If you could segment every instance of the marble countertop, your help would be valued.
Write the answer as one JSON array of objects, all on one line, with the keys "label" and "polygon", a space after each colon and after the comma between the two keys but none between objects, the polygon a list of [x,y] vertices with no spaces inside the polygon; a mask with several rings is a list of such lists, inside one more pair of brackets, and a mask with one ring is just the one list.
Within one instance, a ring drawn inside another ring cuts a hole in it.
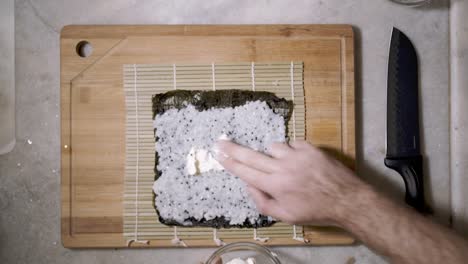
[{"label": "marble countertop", "polygon": [[[63,248],[60,242],[60,218],[59,78],[59,43],[60,29],[66,24],[233,24],[340,23],[354,25],[356,37],[356,118],[358,173],[381,190],[400,200],[403,196],[403,183],[399,175],[383,165],[385,151],[386,81],[388,48],[392,27],[396,26],[411,38],[420,55],[423,137],[423,150],[426,157],[427,197],[435,212],[436,220],[449,224],[452,204],[450,173],[450,82],[449,0],[433,0],[429,5],[419,8],[410,8],[398,5],[386,0],[312,0],[284,1],[280,0],[196,1],[133,1],[123,0],[107,1],[17,0],[15,4],[16,78],[16,147],[9,154],[0,156],[0,263],[199,263],[215,249],[93,250],[71,250]],[[282,247],[274,248],[286,263],[366,263],[385,263],[384,259],[362,245],[342,247]]]},{"label": "marble countertop", "polygon": [[2,125],[0,131],[0,155],[10,152],[14,148],[15,144],[15,85],[14,81],[15,77],[14,70],[15,51],[14,38],[14,0],[3,0],[0,4],[0,87],[0,124]]},{"label": "marble countertop", "polygon": [[451,182],[452,212],[453,225],[456,230],[464,235],[468,235],[468,194],[466,191],[468,187],[468,177],[465,175],[468,170],[468,131],[468,104],[466,103],[468,99],[468,75],[466,74],[468,70],[468,19],[466,15],[468,12],[468,1],[452,1],[450,16],[451,46],[450,50],[451,60],[451,90],[450,105],[451,109],[450,128],[451,150],[450,154]]}]

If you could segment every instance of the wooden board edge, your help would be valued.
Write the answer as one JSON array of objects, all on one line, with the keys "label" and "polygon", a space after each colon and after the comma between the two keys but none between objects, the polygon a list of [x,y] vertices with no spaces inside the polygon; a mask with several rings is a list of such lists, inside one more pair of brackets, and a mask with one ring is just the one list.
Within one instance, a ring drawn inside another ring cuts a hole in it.
[{"label": "wooden board edge", "polygon": [[71,236],[71,224],[69,219],[71,219],[71,177],[70,173],[71,163],[70,159],[71,157],[70,148],[68,147],[69,143],[71,130],[70,125],[71,120],[70,111],[70,83],[64,83],[60,84],[60,95],[61,121],[60,141],[59,148],[60,146],[61,173],[60,177],[61,217],[61,231],[62,243],[67,240],[67,237]]},{"label": "wooden board edge", "polygon": [[340,228],[332,226],[304,226],[304,238],[310,241],[314,245],[350,245],[355,244],[356,240],[351,234],[344,230]]},{"label": "wooden board edge", "polygon": [[356,164],[356,147],[355,118],[355,69],[354,46],[354,33],[353,35],[342,38],[341,43],[342,60],[342,150],[345,157],[344,161],[346,165],[355,170]]},{"label": "wooden board edge", "polygon": [[59,145],[61,169],[60,172],[60,210],[60,228],[62,244],[66,247],[74,247],[73,241],[77,239],[73,236],[72,209],[72,184],[71,165],[72,152],[71,123],[72,119],[71,106],[71,94],[74,84],[82,78],[84,74],[106,57],[110,56],[117,48],[124,44],[126,39],[115,39],[114,43],[106,51],[103,55],[91,58],[87,58],[87,62],[83,65],[77,75],[65,77],[64,70],[64,66],[68,63],[62,55],[63,42],[61,37],[60,46],[60,90],[59,94],[60,100],[60,141]]},{"label": "wooden board edge", "polygon": [[[69,248],[104,248],[127,247],[122,233],[115,233],[95,235],[78,235],[72,236],[70,221],[63,221],[71,216],[70,208],[67,208],[63,202],[69,200],[71,195],[70,161],[71,149],[64,146],[70,146],[70,101],[71,80],[62,80],[62,66],[64,62],[61,57],[61,84],[60,88],[61,108],[61,140],[60,144],[61,166],[61,235],[63,246]],[[353,158],[352,164],[354,169],[355,147],[355,114],[354,91],[355,87],[354,80],[354,35],[352,27],[347,25],[241,25],[247,30],[238,34],[252,34],[259,27],[274,27],[273,35],[285,36],[308,35],[303,32],[310,32],[325,27],[335,36],[338,30],[345,44],[346,67],[351,66],[352,74],[347,73],[346,92],[342,103],[346,110],[342,120],[347,133],[351,133],[352,137],[348,138],[344,151],[346,155]],[[112,36],[101,35],[95,36],[88,32],[92,30],[95,26],[79,26],[72,25],[63,27],[60,38],[74,38],[83,33],[95,38],[125,38],[129,34],[134,35],[131,27],[144,27],[135,35],[153,35],[167,26],[125,26],[129,31],[118,32]],[[305,233],[305,237],[315,241],[308,244],[304,244],[296,241],[279,244],[268,244],[272,246],[295,245],[299,244],[308,245],[347,245],[355,243],[355,239],[349,235],[345,234],[330,236],[314,233]],[[160,32],[169,35],[179,35],[181,30],[185,31],[193,29],[199,30],[207,25],[194,25],[189,26],[175,25],[172,32]],[[153,240],[148,247],[173,247],[169,241]],[[98,26],[100,30],[108,31],[110,29],[122,26]],[[220,25],[211,27],[225,28],[238,27],[235,25]],[[207,242],[203,240],[193,247],[207,247],[200,243]],[[89,246],[83,247],[81,243],[87,243],[90,242]],[[203,35],[194,30],[193,35]]]},{"label": "wooden board edge", "polygon": [[[183,246],[172,244],[171,240],[149,240],[148,244],[131,242],[129,246],[124,239],[122,233],[112,233],[103,235],[104,234],[81,234],[72,236],[70,235],[62,235],[62,245],[66,248],[183,248]],[[315,233],[316,234],[311,234],[306,238],[310,241],[307,243],[297,241],[290,238],[272,238],[267,242],[258,242],[251,240],[229,238],[231,239],[223,239],[223,242],[227,243],[242,242],[251,242],[270,247],[285,246],[316,246],[339,245],[343,246],[355,244],[355,239],[346,234],[332,233],[327,234]],[[198,239],[194,240],[183,240],[190,248],[206,248],[217,247],[215,243],[208,245],[206,239]]]},{"label": "wooden board edge", "polygon": [[279,36],[288,37],[314,35],[330,36],[334,37],[339,36],[348,37],[352,37],[353,33],[352,26],[344,24],[270,24],[263,24],[239,25],[234,24],[214,25],[183,25],[178,25],[67,25],[62,28],[60,34],[60,39],[69,38],[126,38],[129,36],[182,36],[257,36]]}]

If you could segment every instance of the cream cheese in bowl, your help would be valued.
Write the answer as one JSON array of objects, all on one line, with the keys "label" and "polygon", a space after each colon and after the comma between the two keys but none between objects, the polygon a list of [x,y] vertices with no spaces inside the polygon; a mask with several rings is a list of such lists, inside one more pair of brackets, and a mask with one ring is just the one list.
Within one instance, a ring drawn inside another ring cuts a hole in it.
[{"label": "cream cheese in bowl", "polygon": [[229,264],[256,264],[256,262],[254,258],[247,258],[246,260],[240,259],[242,258],[236,258],[232,260],[226,263]]},{"label": "cream cheese in bowl", "polygon": [[216,250],[209,258],[204,264],[281,264],[277,254],[272,251],[266,247],[255,243],[247,242],[239,242],[228,244]]}]

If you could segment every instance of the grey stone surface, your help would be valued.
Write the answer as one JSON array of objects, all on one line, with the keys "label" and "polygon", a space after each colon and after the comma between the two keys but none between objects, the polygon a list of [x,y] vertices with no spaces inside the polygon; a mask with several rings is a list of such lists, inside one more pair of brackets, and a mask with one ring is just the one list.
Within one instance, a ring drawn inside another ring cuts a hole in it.
[{"label": "grey stone surface", "polygon": [[[400,176],[384,167],[383,161],[385,150],[385,102],[388,46],[392,26],[396,26],[410,36],[419,52],[421,67],[421,85],[424,137],[424,151],[428,159],[426,168],[428,197],[440,222],[448,223],[451,208],[449,168],[449,24],[448,0],[433,0],[430,5],[422,8],[409,8],[397,5],[387,0],[330,0],[326,1],[314,0],[283,1],[279,0],[237,1],[129,1],[125,0],[103,1],[18,0],[15,7],[16,37],[16,97],[17,145],[11,153],[0,157],[0,263],[198,263],[215,249],[92,250],[70,250],[62,247],[60,241],[60,221],[59,96],[59,31],[66,24],[171,24],[181,23],[214,24],[317,23],[343,23],[355,25],[356,38],[356,91],[357,115],[358,171],[360,175],[383,191],[390,193],[395,198],[401,199],[403,192],[403,184]],[[285,247],[275,248],[284,258],[286,263],[345,263],[351,256],[359,263],[381,263],[386,262],[363,245],[344,247]]]},{"label": "grey stone surface", "polygon": [[468,12],[468,1],[453,1],[450,14],[451,34],[451,162],[453,223],[456,229],[466,235],[468,235],[468,207],[466,202],[468,199],[468,194],[466,190],[468,187],[468,178],[466,174],[468,170],[468,143],[466,139],[468,138],[468,106],[467,102],[468,98],[468,77],[467,73],[468,69],[468,20],[466,15]]},{"label": "grey stone surface", "polygon": [[0,133],[0,155],[7,153],[13,149],[15,144],[15,95],[14,54],[15,49],[14,40],[15,36],[14,27],[14,0],[4,0],[0,2],[0,86],[0,122],[1,126]]}]

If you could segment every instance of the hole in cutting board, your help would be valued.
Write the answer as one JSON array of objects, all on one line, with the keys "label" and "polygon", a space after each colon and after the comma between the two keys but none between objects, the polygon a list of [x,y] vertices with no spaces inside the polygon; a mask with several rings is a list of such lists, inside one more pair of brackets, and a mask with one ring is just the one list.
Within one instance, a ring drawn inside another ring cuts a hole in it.
[{"label": "hole in cutting board", "polygon": [[85,41],[80,41],[76,46],[76,52],[80,57],[85,58],[90,56],[93,50],[93,48],[92,46],[89,42],[84,40]]}]

